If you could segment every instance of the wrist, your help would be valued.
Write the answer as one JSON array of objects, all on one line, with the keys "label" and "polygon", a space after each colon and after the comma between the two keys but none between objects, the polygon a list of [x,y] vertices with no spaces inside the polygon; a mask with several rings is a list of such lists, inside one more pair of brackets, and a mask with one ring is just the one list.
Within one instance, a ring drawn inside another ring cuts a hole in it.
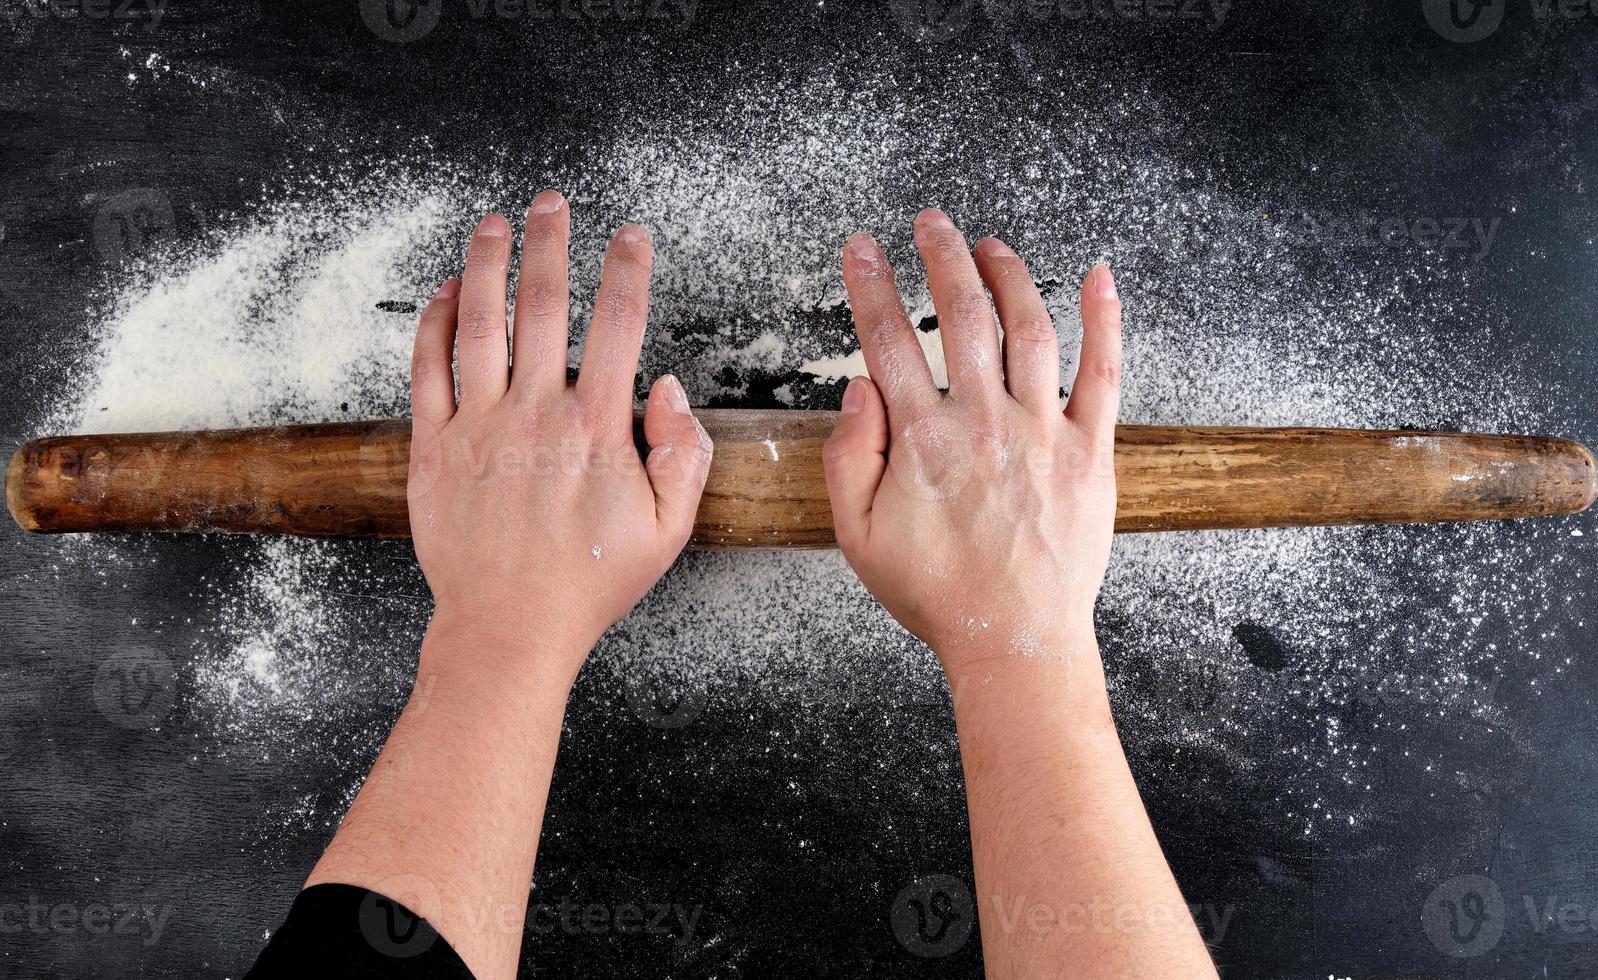
[{"label": "wrist", "polygon": [[1042,628],[985,629],[980,634],[936,639],[928,642],[948,675],[981,674],[1025,664],[1066,664],[1086,660],[1098,663],[1098,646],[1091,616],[1058,620]]},{"label": "wrist", "polygon": [[435,609],[422,644],[419,673],[451,686],[521,687],[529,684],[544,687],[554,684],[568,690],[597,638],[589,638],[571,625],[526,614],[512,615],[501,610],[481,611],[441,602]]},{"label": "wrist", "polygon": [[1090,627],[1073,625],[1011,641],[985,644],[962,644],[944,648],[935,647],[949,684],[957,719],[998,706],[1000,711],[1046,709],[1066,709],[1070,716],[1109,722],[1109,703],[1105,676],[1096,638]]}]

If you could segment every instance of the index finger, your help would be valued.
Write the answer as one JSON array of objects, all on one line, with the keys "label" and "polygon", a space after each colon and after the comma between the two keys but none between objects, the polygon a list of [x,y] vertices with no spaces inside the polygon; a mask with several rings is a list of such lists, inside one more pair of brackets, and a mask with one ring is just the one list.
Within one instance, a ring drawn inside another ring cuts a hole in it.
[{"label": "index finger", "polygon": [[1070,420],[1107,444],[1113,443],[1118,408],[1122,361],[1122,309],[1114,279],[1108,267],[1101,264],[1094,267],[1084,282],[1081,298],[1083,333],[1078,369],[1065,412]]},{"label": "index finger", "polygon": [[880,247],[869,235],[862,233],[850,237],[843,259],[843,274],[856,330],[869,373],[887,405],[890,418],[899,419],[920,411],[940,397],[928,364],[898,294],[893,271]]}]

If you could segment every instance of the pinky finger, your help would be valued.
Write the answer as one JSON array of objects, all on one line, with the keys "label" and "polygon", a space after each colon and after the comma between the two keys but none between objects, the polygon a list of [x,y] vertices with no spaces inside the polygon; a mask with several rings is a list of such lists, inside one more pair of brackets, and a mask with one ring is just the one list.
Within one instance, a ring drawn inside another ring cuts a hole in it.
[{"label": "pinky finger", "polygon": [[435,427],[444,425],[453,417],[456,407],[452,360],[461,282],[452,278],[444,282],[421,315],[414,346],[411,371],[412,390],[411,396],[413,418]]}]

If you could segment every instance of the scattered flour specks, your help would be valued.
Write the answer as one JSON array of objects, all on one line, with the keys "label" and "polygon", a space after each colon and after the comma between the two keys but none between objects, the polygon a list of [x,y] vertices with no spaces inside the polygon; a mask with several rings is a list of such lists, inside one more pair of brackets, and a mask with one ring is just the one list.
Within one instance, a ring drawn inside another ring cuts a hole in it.
[{"label": "scattered flour specks", "polygon": [[[947,208],[973,236],[1000,233],[1031,263],[1061,332],[1065,385],[1076,360],[1076,284],[1095,260],[1113,264],[1128,308],[1125,420],[1150,423],[1379,426],[1558,431],[1557,391],[1528,398],[1486,312],[1469,307],[1462,269],[1423,252],[1340,265],[1336,243],[1296,239],[1264,219],[1272,202],[1188,164],[1147,111],[1130,120],[1079,113],[1080,129],[1055,129],[1024,110],[999,127],[959,119],[967,99],[923,98],[865,82],[844,89],[823,81],[758,95],[734,91],[702,107],[709,126],[636,124],[537,181],[566,189],[573,204],[574,357],[579,353],[605,235],[624,220],[642,221],[657,242],[651,330],[640,385],[671,371],[700,403],[836,407],[844,377],[862,373],[836,267],[845,237],[862,228],[878,236],[891,256],[930,361],[941,369],[941,347],[908,235],[911,216],[927,204]],[[1519,738],[1492,698],[1497,677],[1532,663],[1534,683],[1552,683],[1560,667],[1538,663],[1541,645],[1566,625],[1570,590],[1585,587],[1583,566],[1545,545],[1582,535],[1564,521],[1431,528],[1282,530],[1119,537],[1101,608],[1102,636],[1124,735],[1144,763],[1185,752],[1278,795],[1272,818],[1308,834],[1384,817],[1389,780],[1424,793],[1429,759],[1379,757],[1372,732],[1460,722]],[[299,197],[263,200],[258,214],[135,270],[109,289],[70,390],[40,418],[39,430],[130,430],[329,420],[403,414],[413,307],[458,266],[467,229],[488,206],[518,214],[530,192],[527,174],[425,158],[354,177],[307,177]],[[219,545],[232,564],[208,578],[196,619],[206,624],[187,669],[217,738],[248,752],[318,752],[335,761],[369,757],[402,698],[429,607],[424,584],[405,548],[275,539]],[[627,686],[646,676],[800,706],[817,727],[840,705],[860,706],[911,689],[942,705],[936,664],[871,601],[838,554],[689,554],[596,651],[589,676]],[[286,824],[335,819],[350,790],[312,805],[299,795],[281,814]],[[958,757],[947,744],[933,753],[949,776]]]}]

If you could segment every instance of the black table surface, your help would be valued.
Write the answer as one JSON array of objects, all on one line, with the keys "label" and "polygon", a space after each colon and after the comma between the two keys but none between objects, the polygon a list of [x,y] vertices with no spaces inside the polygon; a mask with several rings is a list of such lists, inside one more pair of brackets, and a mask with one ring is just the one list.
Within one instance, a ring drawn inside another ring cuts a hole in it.
[{"label": "black table surface", "polygon": [[[641,17],[621,4],[534,3],[550,17],[505,17],[461,0],[390,14],[382,3],[127,3],[17,4],[0,9],[0,208],[1,426],[17,440],[37,433],[43,407],[74,381],[63,352],[84,341],[85,298],[103,287],[109,259],[93,228],[103,201],[130,188],[160,187],[180,237],[226,221],[314,147],[342,144],[358,162],[425,139],[437,153],[468,158],[487,131],[502,145],[582,140],[609,119],[692,120],[728,69],[773,88],[864,69],[929,99],[955,100],[973,61],[988,65],[989,99],[1012,93],[1064,128],[1093,103],[1088,79],[1113,78],[1115,93],[1152,93],[1194,165],[1237,186],[1287,187],[1294,200],[1356,202],[1376,213],[1509,216],[1501,246],[1470,268],[1472,299],[1499,312],[1533,379],[1559,392],[1567,436],[1598,442],[1589,366],[1596,346],[1592,188],[1598,172],[1598,18],[1585,4],[1436,2],[1043,3],[646,3]],[[891,910],[907,883],[933,873],[969,882],[970,852],[946,695],[894,694],[886,705],[817,713],[731,690],[694,726],[618,724],[616,692],[579,683],[551,802],[524,957],[526,975],[720,976],[972,976],[981,969],[977,938],[933,952],[896,931]],[[124,541],[119,565],[65,559],[62,540],[29,537],[6,525],[0,567],[0,976],[240,977],[331,833],[342,789],[370,760],[399,700],[326,720],[318,737],[359,746],[339,764],[316,752],[244,751],[188,698],[195,681],[179,657],[159,725],[110,725],[94,687],[107,651],[150,642],[181,650],[192,640],[184,606],[241,545],[199,538]],[[1543,662],[1568,661],[1556,685],[1529,685],[1538,665],[1506,657],[1495,696],[1519,739],[1513,752],[1468,723],[1388,725],[1370,738],[1445,760],[1456,779],[1388,786],[1389,804],[1369,827],[1304,836],[1270,815],[1279,800],[1264,738],[1254,778],[1231,782],[1202,759],[1159,755],[1126,734],[1161,839],[1227,978],[1598,976],[1598,769],[1591,642],[1598,602],[1585,579],[1557,596],[1563,628],[1540,650]],[[614,921],[619,906],[694,910],[693,938],[556,925],[563,903]],[[126,50],[227,70],[228,86],[130,89],[125,80]],[[344,545],[412,591],[421,584],[403,544]],[[261,826],[309,788],[315,820],[268,835]],[[407,592],[401,634],[415,636],[426,602]],[[1527,547],[1587,548],[1591,535],[1529,538]],[[384,669],[400,675],[413,651],[397,650]],[[909,762],[922,745],[936,746],[937,764]],[[278,93],[271,105],[242,96],[254,86]],[[1058,69],[1073,90],[1050,98]]]}]

